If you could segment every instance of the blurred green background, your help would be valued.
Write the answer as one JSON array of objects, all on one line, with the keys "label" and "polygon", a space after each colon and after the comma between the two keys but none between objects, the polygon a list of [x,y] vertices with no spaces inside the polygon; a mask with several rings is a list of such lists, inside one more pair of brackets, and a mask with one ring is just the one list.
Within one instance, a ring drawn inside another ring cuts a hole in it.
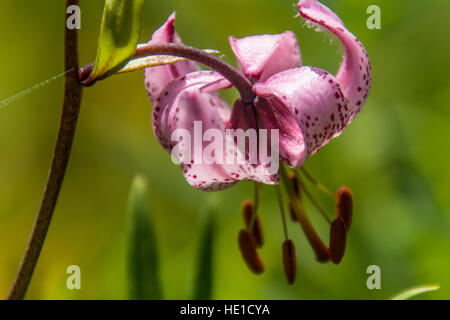
[{"label": "blurred green background", "polygon": [[[126,272],[126,204],[131,180],[136,173],[144,173],[150,181],[150,199],[157,236],[165,298],[182,300],[191,296],[201,231],[206,219],[206,209],[212,202],[218,206],[214,253],[214,299],[385,299],[406,288],[420,284],[439,283],[442,288],[421,298],[450,299],[450,167],[450,129],[450,26],[448,1],[330,0],[322,2],[331,7],[366,46],[373,66],[373,86],[367,105],[345,133],[307,161],[304,166],[324,184],[334,190],[343,185],[349,186],[355,195],[355,215],[346,255],[341,265],[318,264],[298,225],[288,224],[289,232],[297,247],[299,270],[297,282],[291,287],[285,283],[281,258],[282,225],[273,187],[264,187],[260,212],[267,242],[261,252],[267,270],[262,276],[253,276],[244,265],[237,247],[237,233],[243,225],[239,207],[241,200],[252,197],[253,183],[243,181],[231,189],[220,193],[204,193],[191,188],[154,137],[150,123],[151,107],[144,86],[142,71],[113,77],[85,90],[80,120],[68,172],[55,213],[27,298],[50,299],[128,299]],[[59,80],[0,110],[0,297],[6,296],[25,248],[44,186],[54,146],[62,100],[63,80]],[[335,72],[343,54],[337,40],[330,43],[331,36],[308,29],[296,14],[293,0],[172,0],[160,1],[146,0],[141,40],[145,42],[173,10],[177,10],[177,30],[187,45],[220,50],[228,62],[235,63],[227,40],[229,35],[242,36],[292,30],[297,34],[305,63]],[[9,1],[0,1],[0,70],[0,100],[63,71],[64,1]],[[81,64],[94,61],[103,1],[81,1],[82,27],[80,31]],[[66,289],[66,267],[72,264],[81,266],[82,290]],[[381,6],[382,30],[368,30],[366,9],[371,3]],[[366,268],[373,263],[381,267],[381,290],[368,290]],[[323,237],[328,239],[328,227],[313,208],[306,202],[307,211]],[[330,215],[334,212],[332,201],[316,194]],[[226,94],[229,101],[236,97],[236,91]]]}]

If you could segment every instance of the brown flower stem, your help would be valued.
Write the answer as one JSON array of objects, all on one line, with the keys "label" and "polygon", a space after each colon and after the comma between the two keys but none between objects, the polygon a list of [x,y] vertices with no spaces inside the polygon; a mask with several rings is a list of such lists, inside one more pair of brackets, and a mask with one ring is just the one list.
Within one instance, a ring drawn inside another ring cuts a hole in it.
[{"label": "brown flower stem", "polygon": [[[23,299],[31,279],[43,245],[57,201],[68,163],[78,118],[81,102],[82,86],[80,83],[77,72],[79,67],[78,58],[77,29],[70,30],[66,27],[64,19],[65,37],[65,70],[72,70],[65,75],[65,89],[59,131],[50,171],[43,196],[24,256],[21,263],[13,284],[8,295],[7,299]],[[66,7],[79,4],[79,0],[67,0]]]},{"label": "brown flower stem", "polygon": [[[156,43],[152,44],[141,44],[137,46],[134,59],[155,55],[167,55],[185,58],[202,64],[216,71],[221,74],[233,84],[239,92],[244,103],[252,103],[256,95],[253,91],[253,85],[243,74],[226,62],[215,56],[207,53],[199,49],[188,46],[171,43]],[[93,69],[94,64],[92,63],[86,66],[85,66],[80,69],[80,77],[81,81],[87,80]],[[93,83],[84,83],[87,85],[91,85]]]}]

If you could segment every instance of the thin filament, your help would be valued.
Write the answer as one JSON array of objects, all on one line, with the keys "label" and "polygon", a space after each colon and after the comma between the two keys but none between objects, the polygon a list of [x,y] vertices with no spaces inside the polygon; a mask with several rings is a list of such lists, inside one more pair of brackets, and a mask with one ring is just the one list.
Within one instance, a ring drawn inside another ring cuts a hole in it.
[{"label": "thin filament", "polygon": [[330,196],[334,199],[334,197],[333,193],[328,190],[325,186],[320,183],[314,178],[302,167],[299,168],[299,169],[306,177],[309,180],[320,190],[324,193]]},{"label": "thin filament", "polygon": [[282,216],[283,228],[284,228],[285,240],[289,240],[287,228],[286,217],[284,209],[282,197],[281,192],[279,185],[277,185],[275,186],[277,195],[278,201],[280,208],[280,212]]},{"label": "thin filament", "polygon": [[307,188],[305,183],[303,181],[299,174],[296,172],[297,177],[302,189],[310,201],[314,206],[321,214],[326,220],[327,222],[331,224],[331,220],[330,219],[323,209],[322,209],[318,203],[314,198]]},{"label": "thin filament", "polygon": [[28,95],[55,80],[63,76],[67,73],[73,70],[74,69],[72,69],[60,73],[46,80],[34,85],[33,86],[22,91],[14,95],[0,101],[0,109],[5,107],[10,104]]},{"label": "thin filament", "polygon": [[254,203],[253,210],[250,222],[249,229],[249,230],[253,230],[254,223],[256,219],[256,216],[258,211],[259,201],[260,185],[259,183],[255,182],[254,183]]}]

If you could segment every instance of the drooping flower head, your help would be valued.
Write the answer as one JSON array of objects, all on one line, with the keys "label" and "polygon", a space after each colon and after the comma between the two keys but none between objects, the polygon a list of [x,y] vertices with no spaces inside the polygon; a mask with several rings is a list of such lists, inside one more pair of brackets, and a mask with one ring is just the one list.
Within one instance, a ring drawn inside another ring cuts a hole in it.
[{"label": "drooping flower head", "polygon": [[[153,106],[152,125],[158,141],[171,154],[178,145],[181,167],[186,180],[194,187],[209,191],[227,188],[241,180],[250,180],[270,184],[278,183],[279,174],[267,171],[267,164],[258,163],[220,163],[204,161],[197,162],[203,155],[188,157],[189,163],[181,156],[189,149],[205,149],[212,142],[223,137],[219,145],[224,155],[231,152],[248,160],[249,148],[244,149],[236,148],[231,150],[226,147],[226,129],[278,129],[279,158],[292,168],[299,168],[306,158],[315,153],[332,139],[340,134],[359,112],[367,99],[371,78],[370,62],[362,43],[347,30],[342,21],[329,9],[315,0],[301,0],[298,4],[299,13],[302,17],[327,29],[339,38],[346,50],[337,76],[316,67],[303,66],[299,47],[294,34],[288,31],[281,34],[253,36],[240,39],[230,37],[230,43],[241,71],[253,84],[254,99],[250,104],[239,99],[231,110],[217,93],[218,89],[230,88],[231,84],[219,72],[201,71],[194,62],[188,61],[146,69],[145,74],[146,87]],[[174,28],[175,14],[172,14],[163,26],[155,32],[149,43],[182,43]],[[189,141],[183,141],[184,137],[177,136],[177,129],[184,129],[191,134]],[[194,140],[196,132],[203,136],[207,131],[210,141]],[[201,123],[201,127],[194,124]]]},{"label": "drooping flower head", "polygon": [[[238,88],[242,81],[233,81],[228,72],[201,71],[196,64],[189,60],[170,65],[145,69],[146,88],[153,104],[152,123],[155,134],[160,144],[171,154],[174,161],[178,161],[188,183],[201,190],[210,191],[225,189],[242,180],[252,180],[266,184],[277,184],[281,176],[288,195],[288,204],[293,222],[299,222],[319,261],[339,264],[345,252],[346,240],[353,214],[353,196],[349,188],[343,187],[336,194],[336,216],[332,221],[312,197],[302,180],[302,175],[327,194],[334,196],[301,167],[307,157],[314,154],[334,138],[340,135],[360,111],[367,99],[371,83],[371,69],[368,56],[362,44],[344,25],[337,15],[316,0],[299,0],[298,7],[301,17],[328,30],[338,37],[346,50],[337,76],[319,68],[303,65],[299,46],[293,32],[287,31],[281,34],[251,36],[241,39],[229,38],[232,49],[236,57],[240,72],[233,69],[240,79],[244,79],[242,88]],[[257,251],[262,245],[262,228],[258,213],[258,184],[255,184],[255,202],[245,201],[243,205],[245,228],[239,234],[238,241],[242,255],[250,270],[256,274],[263,272],[264,267]],[[284,269],[289,284],[295,282],[297,263],[294,243],[288,238],[281,189],[276,185],[277,196],[284,223],[285,240],[282,246]],[[302,194],[307,196],[330,224],[329,247],[324,244],[310,222],[302,205]],[[174,28],[175,15],[173,13],[166,22],[152,37],[150,44],[165,43],[182,44]],[[236,101],[232,109],[218,96],[217,90],[232,87],[232,82],[241,94],[241,98]],[[275,157],[291,168],[301,168],[288,174],[283,166],[272,166],[269,160]],[[245,133],[253,130],[260,135],[255,138]],[[220,162],[228,157],[234,161]],[[252,161],[255,153],[259,156],[256,161]],[[265,157],[268,149],[271,157]]]}]

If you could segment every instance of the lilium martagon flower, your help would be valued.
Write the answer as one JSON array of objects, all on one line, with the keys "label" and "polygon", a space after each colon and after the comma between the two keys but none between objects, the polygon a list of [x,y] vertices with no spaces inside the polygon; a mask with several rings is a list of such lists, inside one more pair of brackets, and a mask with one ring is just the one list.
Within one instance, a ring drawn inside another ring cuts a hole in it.
[{"label": "lilium martagon flower", "polygon": [[[305,160],[342,133],[360,111],[367,99],[371,83],[371,68],[368,56],[362,44],[345,26],[338,16],[328,8],[315,0],[300,0],[298,4],[299,15],[311,24],[315,24],[333,33],[341,42],[345,51],[337,76],[319,68],[303,65],[300,50],[294,32],[288,31],[280,34],[251,36],[240,39],[229,37],[232,49],[237,59],[239,71],[226,64],[208,64],[214,71],[201,71],[195,62],[188,60],[169,65],[145,69],[145,84],[150,99],[153,105],[152,122],[154,132],[161,146],[177,158],[185,178],[191,186],[206,191],[215,191],[228,188],[242,180],[255,180],[255,200],[243,202],[242,210],[246,227],[239,232],[239,244],[244,260],[252,271],[257,274],[265,270],[257,251],[261,247],[262,230],[258,212],[258,202],[261,183],[275,185],[283,219],[285,238],[282,248],[285,273],[289,283],[294,283],[297,266],[294,245],[288,237],[282,196],[278,183],[282,180],[288,195],[287,200],[293,222],[299,222],[316,255],[317,261],[340,263],[345,251],[346,237],[351,222],[353,207],[353,197],[349,188],[343,187],[335,195],[330,192],[301,167]],[[229,141],[228,130],[266,129],[271,143],[275,140],[280,159],[289,169],[282,164],[276,172],[269,170],[269,165],[260,160],[250,163],[252,147],[268,148],[258,140],[244,147],[238,147],[234,137],[232,149],[224,147]],[[224,163],[199,161],[203,157],[186,160],[185,153],[190,152],[192,146],[206,150],[213,140],[223,149],[223,154],[233,153],[245,160],[240,163]],[[324,244],[310,222],[303,207],[302,194],[306,195],[331,225],[329,247]],[[333,221],[328,217],[308,190],[303,178],[308,178],[316,187],[335,198],[337,211]],[[172,14],[162,27],[153,34],[149,44],[166,43],[183,44],[174,29],[175,14]],[[240,91],[240,97],[231,109],[216,91],[234,86]],[[196,140],[195,136],[199,132],[211,139]],[[186,137],[178,134],[179,128],[190,134]],[[273,129],[277,129],[278,136],[274,136]],[[193,59],[199,62],[203,59]]]}]

